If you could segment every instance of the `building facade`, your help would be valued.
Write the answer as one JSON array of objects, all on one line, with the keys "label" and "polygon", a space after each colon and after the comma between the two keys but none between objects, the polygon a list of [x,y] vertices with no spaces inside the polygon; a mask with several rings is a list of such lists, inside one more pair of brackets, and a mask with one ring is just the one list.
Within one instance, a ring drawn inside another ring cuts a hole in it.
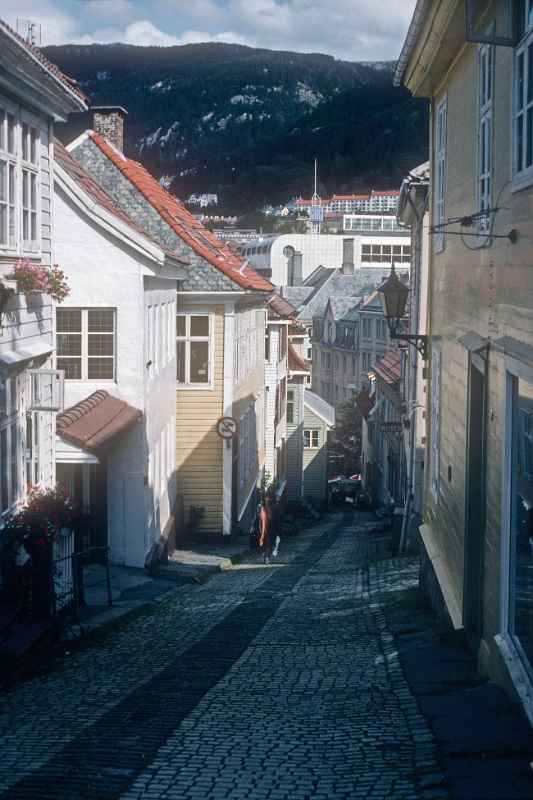
[{"label": "building facade", "polygon": [[431,176],[430,222],[432,229],[428,274],[428,330],[431,352],[427,412],[429,426],[422,531],[424,583],[452,626],[465,631],[484,671],[520,700],[533,723],[533,597],[532,588],[533,484],[531,465],[531,424],[533,404],[533,284],[531,276],[531,219],[533,156],[530,104],[533,76],[530,72],[533,25],[530,3],[481,2],[475,5],[473,18],[465,23],[464,4],[419,0],[395,75],[414,95],[427,98],[431,106],[430,172]]},{"label": "building facade", "polygon": [[[240,528],[246,529],[256,508],[256,495],[264,470],[264,344],[267,300],[274,288],[203,226],[139,164],[123,156],[120,142],[109,143],[95,131],[88,131],[68,146],[69,151],[93,175],[122,210],[134,218],[141,229],[166,249],[190,262],[177,294],[176,339],[177,355],[176,414],[177,488],[179,505],[183,509],[182,528],[184,535],[215,536],[230,535]],[[228,445],[218,434],[218,423],[222,417],[232,417],[239,427],[239,437]]]},{"label": "building facade", "polygon": [[55,415],[62,406],[62,377],[53,370],[54,299],[44,289],[26,291],[22,283],[9,279],[18,265],[31,270],[49,269],[56,261],[55,223],[52,204],[54,164],[53,123],[65,121],[70,113],[87,109],[84,96],[70,81],[35,48],[28,44],[0,20],[0,525],[25,500],[28,486],[50,487],[55,481]]}]

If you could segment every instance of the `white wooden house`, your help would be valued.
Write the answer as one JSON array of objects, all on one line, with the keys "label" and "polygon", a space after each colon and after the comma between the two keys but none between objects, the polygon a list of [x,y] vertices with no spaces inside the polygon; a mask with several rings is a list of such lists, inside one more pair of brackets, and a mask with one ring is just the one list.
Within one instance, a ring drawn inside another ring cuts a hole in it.
[{"label": "white wooden house", "polygon": [[185,276],[183,265],[188,263],[154,242],[122,211],[60,144],[56,143],[55,206],[58,256],[69,276],[71,292],[67,300],[56,310],[57,368],[64,371],[66,411],[59,416],[56,454],[58,479],[91,515],[94,546],[109,546],[112,562],[142,568],[154,545],[172,544],[176,493],[175,385],[176,365],[175,327],[177,281]]},{"label": "white wooden house", "polygon": [[25,498],[28,484],[52,485],[54,480],[55,413],[61,403],[61,379],[51,371],[53,347],[53,300],[47,293],[21,293],[21,285],[6,279],[20,260],[27,260],[28,265],[49,267],[56,262],[52,207],[54,154],[53,147],[53,127],[55,122],[65,121],[70,113],[86,109],[85,99],[80,90],[35,48],[28,44],[0,19],[0,526]]},{"label": "white wooden house", "polygon": [[265,335],[265,469],[275,485],[277,495],[280,500],[285,496],[287,482],[287,397],[289,373],[288,354],[289,329],[297,314],[297,310],[287,301],[273,293],[267,305],[267,323]]}]

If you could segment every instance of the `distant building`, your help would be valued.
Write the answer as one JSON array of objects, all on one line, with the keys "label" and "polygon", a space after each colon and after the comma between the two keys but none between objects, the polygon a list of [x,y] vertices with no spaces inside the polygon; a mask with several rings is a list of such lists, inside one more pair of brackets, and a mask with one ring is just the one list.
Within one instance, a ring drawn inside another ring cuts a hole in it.
[{"label": "distant building", "polygon": [[186,204],[193,206],[198,206],[201,208],[203,208],[214,205],[214,206],[218,205],[218,194],[214,193],[194,193],[189,196]]},{"label": "distant building", "polygon": [[256,229],[239,229],[237,228],[229,227],[227,228],[213,229],[214,235],[221,241],[230,241],[240,243],[256,240],[258,234]]},{"label": "distant building", "polygon": [[361,233],[368,235],[374,233],[407,233],[406,228],[401,226],[393,214],[381,215],[373,214],[344,214],[342,218],[343,219],[342,230],[347,231]]},{"label": "distant building", "polygon": [[313,234],[288,234],[264,236],[248,242],[241,247],[241,252],[255,270],[267,277],[277,286],[300,286],[320,265],[340,269],[345,261],[345,253],[348,248],[351,252],[350,258],[356,270],[364,266],[373,266],[381,268],[385,265],[398,264],[408,264],[411,257],[411,243],[410,230],[397,230],[374,232],[359,232],[349,236],[330,234],[319,235]]},{"label": "distant building", "polygon": [[[373,190],[367,194],[334,195],[330,198],[326,198],[322,199],[321,204],[325,212],[355,213],[366,212],[395,212],[397,208],[400,192],[396,190],[377,191]],[[301,198],[293,202],[296,211],[307,211],[310,207],[313,201]]]}]

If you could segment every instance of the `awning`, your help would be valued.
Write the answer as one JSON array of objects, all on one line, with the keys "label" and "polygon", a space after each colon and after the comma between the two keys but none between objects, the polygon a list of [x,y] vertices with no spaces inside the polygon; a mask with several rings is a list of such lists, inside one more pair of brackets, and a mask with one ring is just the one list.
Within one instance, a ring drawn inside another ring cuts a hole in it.
[{"label": "awning", "polygon": [[7,368],[19,368],[23,367],[25,363],[32,360],[49,356],[53,351],[53,344],[41,340],[33,343],[29,342],[22,342],[20,348],[14,349],[0,350],[0,367]]},{"label": "awning", "polygon": [[57,420],[57,433],[62,439],[90,452],[98,452],[108,447],[138,423],[142,418],[142,412],[103,390],[98,390],[82,401],[58,415]]}]

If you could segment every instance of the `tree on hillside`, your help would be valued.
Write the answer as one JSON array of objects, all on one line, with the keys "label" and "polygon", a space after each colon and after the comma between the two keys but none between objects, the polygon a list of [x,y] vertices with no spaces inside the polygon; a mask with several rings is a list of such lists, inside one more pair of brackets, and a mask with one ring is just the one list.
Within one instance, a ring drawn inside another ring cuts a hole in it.
[{"label": "tree on hillside", "polygon": [[330,458],[332,462],[332,468],[335,473],[349,476],[355,473],[359,473],[361,468],[362,421],[360,412],[353,401],[347,401],[338,405],[336,411],[336,423],[330,437]]}]

